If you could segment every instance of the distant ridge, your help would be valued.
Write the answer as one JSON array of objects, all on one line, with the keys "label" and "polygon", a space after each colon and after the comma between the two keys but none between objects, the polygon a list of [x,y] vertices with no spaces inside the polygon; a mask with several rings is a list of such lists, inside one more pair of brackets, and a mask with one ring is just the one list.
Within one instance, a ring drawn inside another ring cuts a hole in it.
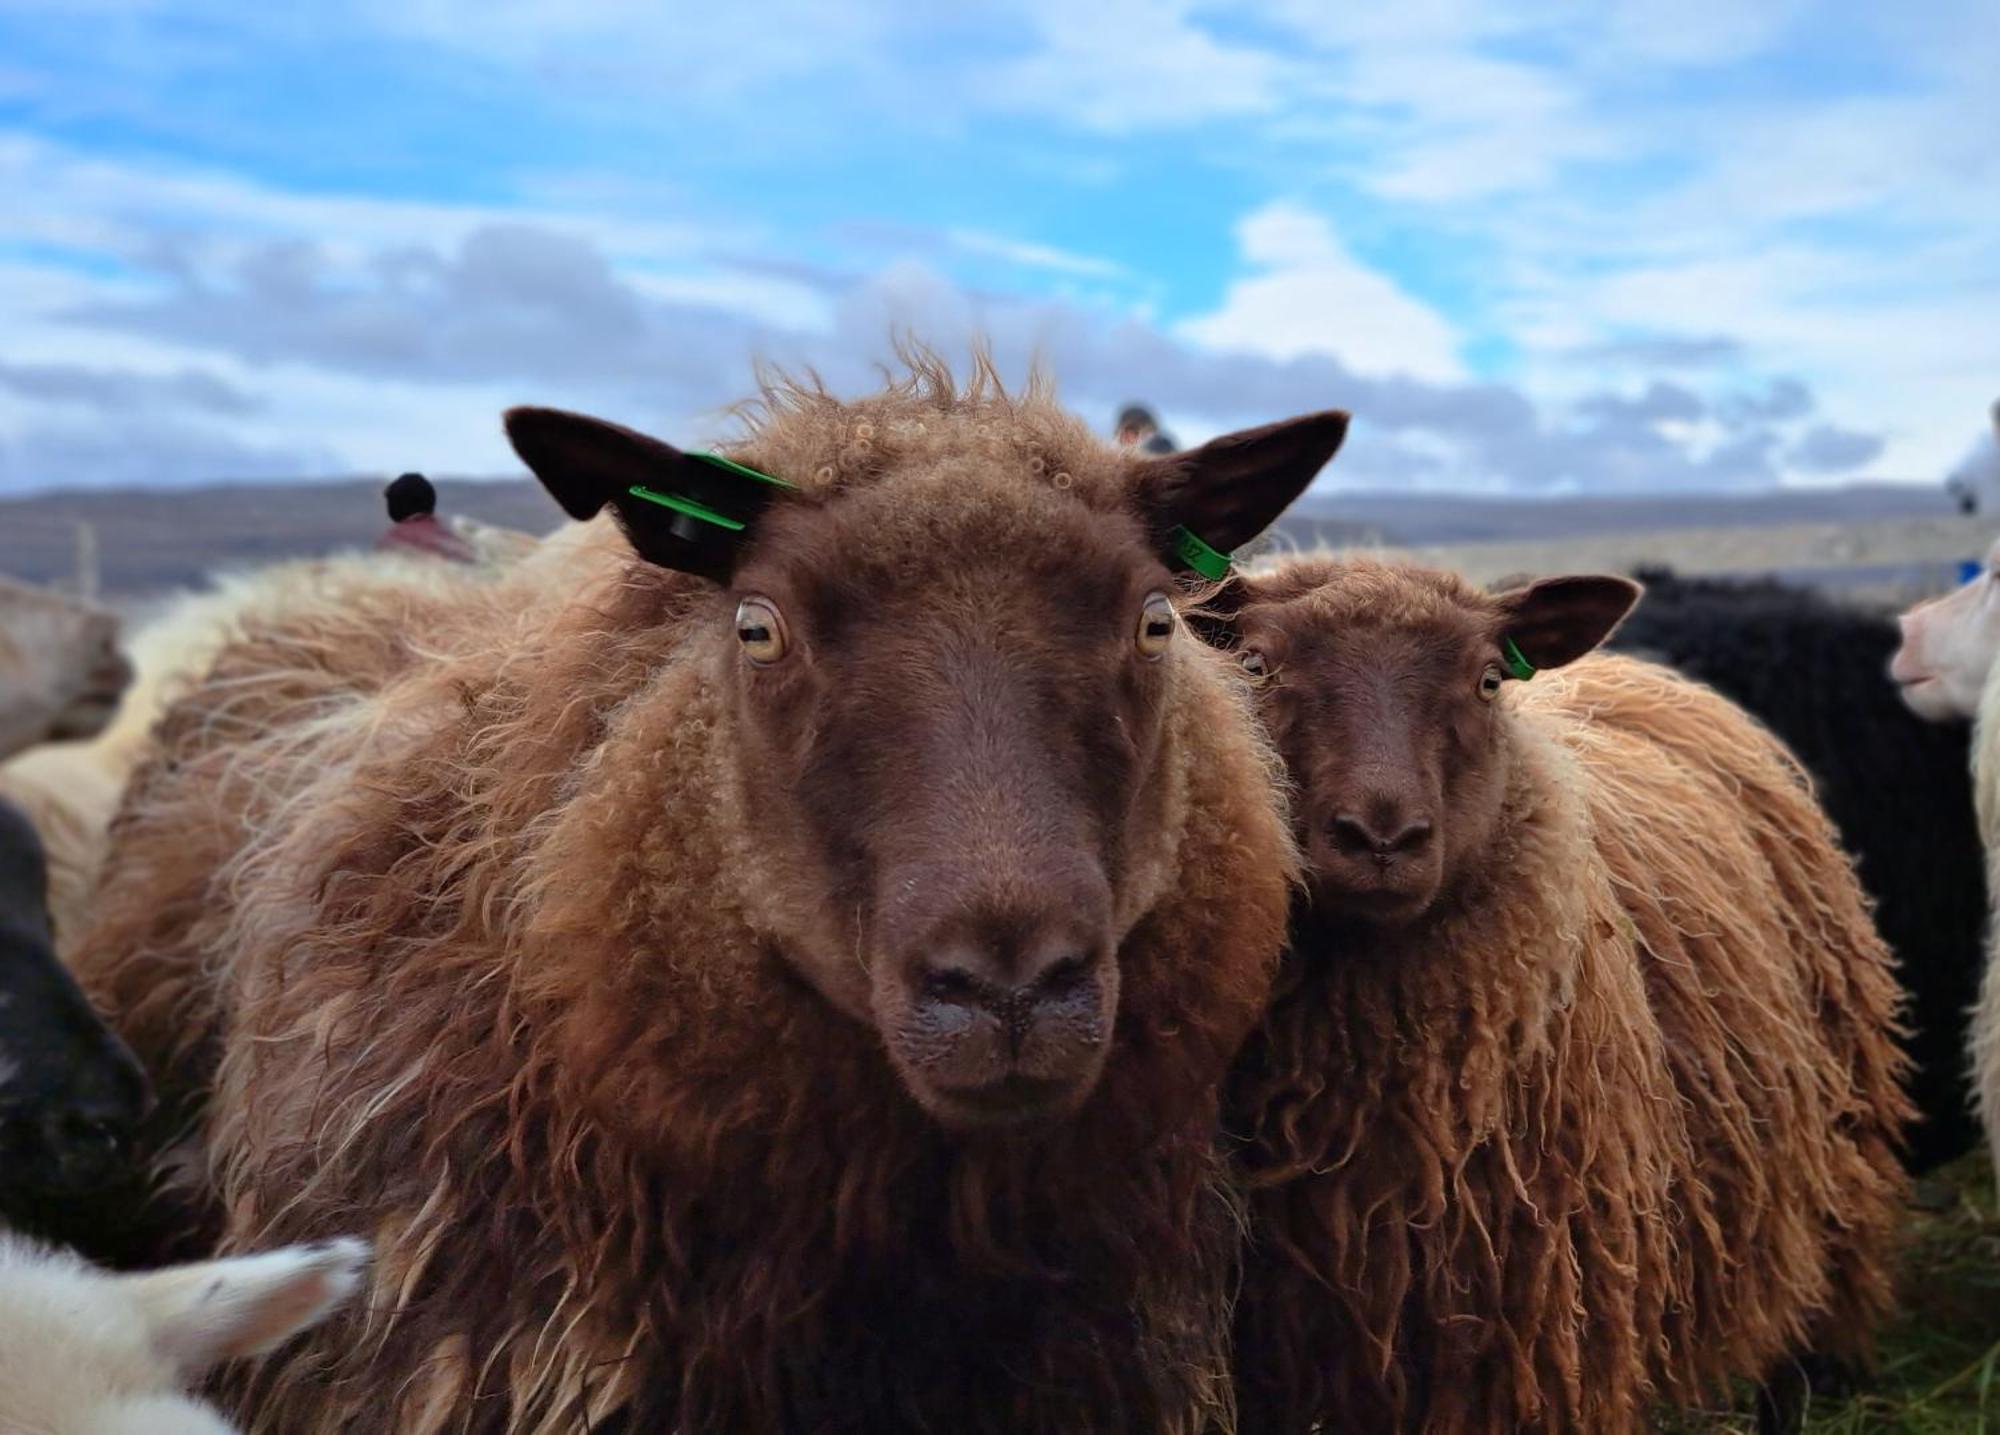
[{"label": "distant ridge", "polygon": [[[78,522],[95,526],[104,597],[121,602],[199,583],[213,569],[371,545],[386,525],[379,478],[234,483],[182,490],[88,490],[0,500],[0,573],[44,583],[66,581],[73,573]],[[1310,494],[1281,525],[1280,542],[1424,547],[1672,529],[1833,521],[1852,523],[1943,515],[1952,510],[1940,487],[1877,484],[1834,489],[1784,490],[1745,495],[1711,494],[1529,497],[1329,490]],[[437,479],[441,510],[541,534],[554,527],[561,516],[536,483],[523,479]]]},{"label": "distant ridge", "polygon": [[[127,600],[198,584],[216,568],[371,546],[387,526],[380,479],[337,479],[238,483],[188,489],[87,490],[0,500],[0,573],[42,583],[64,582],[74,573],[76,524],[87,521],[95,527],[104,597]],[[437,480],[440,514],[466,514],[497,524],[541,534],[553,528],[563,517],[539,486],[528,480]]]}]

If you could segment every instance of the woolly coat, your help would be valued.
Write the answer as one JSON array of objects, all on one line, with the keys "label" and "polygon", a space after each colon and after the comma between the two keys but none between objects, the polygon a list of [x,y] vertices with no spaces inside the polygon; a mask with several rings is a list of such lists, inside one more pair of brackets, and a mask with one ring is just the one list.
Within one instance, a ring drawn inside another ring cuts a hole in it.
[{"label": "woolly coat", "polygon": [[1312,1427],[1436,1432],[1639,1432],[1655,1399],[1692,1399],[1802,1346],[1858,1354],[1890,1299],[1888,1251],[1904,1186],[1895,1151],[1906,1108],[1897,1084],[1893,979],[1861,894],[1797,767],[1767,735],[1718,696],[1654,666],[1600,656],[1511,688],[1502,717],[1511,770],[1489,879],[1404,933],[1363,938],[1298,912],[1279,998],[1241,1062],[1230,1105],[1251,1195],[1255,1247],[1238,1332],[1245,1429],[1300,1433]]},{"label": "woolly coat", "polygon": [[1645,570],[1646,599],[1614,635],[1609,646],[1666,663],[1719,691],[1768,726],[1812,775],[1816,793],[1854,861],[1906,993],[1908,1090],[1920,1116],[1910,1131],[1907,1164],[1917,1174],[1965,1153],[1979,1139],[1966,1056],[1969,1015],[1978,993],[1987,915],[1985,863],[1966,772],[1970,757],[1967,725],[1929,723],[1912,713],[1883,674],[1900,638],[1893,621],[1778,582],[1692,578]]},{"label": "woolly coat", "polygon": [[[2000,1178],[2000,934],[1989,937],[1983,979],[1967,1037],[1975,1106],[1983,1124],[1996,1175]],[[1983,690],[1975,726],[1973,746],[1973,784],[1980,831],[1986,854],[1988,892],[2000,893],[2000,664],[1996,664]]]},{"label": "woolly coat", "polygon": [[[1232,1427],[1227,1310],[1239,1225],[1214,1137],[1220,1080],[1269,993],[1294,864],[1274,766],[1226,663],[1189,641],[1170,667],[1163,743],[1171,858],[1162,893],[1121,948],[1122,996],[1106,1075],[1073,1119],[1033,1135],[952,1135],[923,1115],[895,1080],[873,1031],[832,1011],[780,958],[766,911],[786,882],[759,847],[718,687],[716,591],[630,562],[604,523],[556,557],[404,621],[428,632],[434,660],[410,665],[352,597],[314,623],[252,634],[173,715],[115,830],[105,909],[78,961],[206,1138],[206,1182],[231,1249],[359,1229],[377,1241],[370,1299],[230,1394],[253,1428],[286,1432],[816,1431],[1185,1432]],[[743,458],[790,474],[816,471],[779,430]],[[1000,414],[972,409],[932,433],[987,435]],[[221,710],[261,731],[245,744],[215,740]]]}]

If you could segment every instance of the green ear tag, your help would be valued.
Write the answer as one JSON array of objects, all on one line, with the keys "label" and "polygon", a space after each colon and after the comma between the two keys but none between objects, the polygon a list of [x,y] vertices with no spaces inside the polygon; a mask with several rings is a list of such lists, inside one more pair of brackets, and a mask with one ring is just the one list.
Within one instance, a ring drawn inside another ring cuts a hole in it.
[{"label": "green ear tag", "polygon": [[1536,667],[1525,658],[1511,637],[1503,637],[1501,647],[1503,663],[1509,676],[1524,681],[1531,679],[1537,671]]},{"label": "green ear tag", "polygon": [[631,496],[668,509],[693,520],[733,533],[742,532],[768,499],[768,494],[759,493],[745,505],[746,496],[739,487],[726,481],[733,478],[745,478],[778,488],[792,490],[796,485],[711,452],[690,452],[684,456],[714,467],[725,482],[697,485],[706,492],[699,494],[664,492],[641,485],[634,485],[627,490]]},{"label": "green ear tag", "polygon": [[784,480],[743,465],[711,451],[687,452],[686,457],[706,463],[730,473],[787,489],[793,489],[797,486]]},{"label": "green ear tag", "polygon": [[630,495],[698,520],[734,532],[745,530],[745,523],[718,512],[684,496],[659,492],[640,485],[633,485],[628,491]]},{"label": "green ear tag", "polygon": [[1174,555],[1189,569],[1206,578],[1219,581],[1228,576],[1232,555],[1212,547],[1183,525],[1175,528],[1169,536]]},{"label": "green ear tag", "polygon": [[759,520],[794,484],[711,452],[682,452],[675,461],[659,464],[654,484],[633,484],[611,495],[620,524],[638,557],[655,566],[726,582]]}]

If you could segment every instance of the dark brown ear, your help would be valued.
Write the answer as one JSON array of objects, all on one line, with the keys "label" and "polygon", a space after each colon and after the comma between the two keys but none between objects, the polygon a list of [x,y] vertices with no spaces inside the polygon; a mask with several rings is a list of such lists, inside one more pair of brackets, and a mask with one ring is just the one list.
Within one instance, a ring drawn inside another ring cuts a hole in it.
[{"label": "dark brown ear", "polygon": [[726,583],[759,515],[788,484],[711,456],[689,455],[653,437],[600,419],[553,409],[517,406],[505,414],[505,428],[513,448],[567,514],[578,520],[588,519],[608,505],[638,556],[653,564]]},{"label": "dark brown ear", "polygon": [[1645,590],[1637,583],[1621,576],[1563,576],[1539,580],[1501,596],[1510,611],[1504,635],[1534,669],[1559,668],[1585,655],[1605,641],[1636,604]]},{"label": "dark brown ear", "polygon": [[1269,527],[1302,492],[1337,451],[1347,431],[1350,415],[1341,411],[1324,411],[1218,437],[1198,448],[1145,461],[1138,477],[1139,500],[1170,554],[1175,530],[1183,527],[1208,547],[1225,555],[1249,542]]}]

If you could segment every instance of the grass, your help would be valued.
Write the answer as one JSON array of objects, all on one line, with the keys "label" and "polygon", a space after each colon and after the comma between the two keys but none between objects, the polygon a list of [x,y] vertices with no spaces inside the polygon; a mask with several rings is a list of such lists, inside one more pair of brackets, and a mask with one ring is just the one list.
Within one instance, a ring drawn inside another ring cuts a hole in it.
[{"label": "grass", "polygon": [[[1883,1333],[1878,1368],[1864,1386],[1845,1398],[1815,1397],[1804,1428],[1811,1435],[2000,1435],[2000,1213],[1989,1159],[1982,1149],[1936,1175],[1956,1195],[1942,1211],[1912,1211],[1903,1271],[1901,1312]],[[1674,1435],[1754,1435],[1756,1425],[1746,1408],[1736,1412],[1688,1413],[1663,1422],[1661,1429]]]}]

